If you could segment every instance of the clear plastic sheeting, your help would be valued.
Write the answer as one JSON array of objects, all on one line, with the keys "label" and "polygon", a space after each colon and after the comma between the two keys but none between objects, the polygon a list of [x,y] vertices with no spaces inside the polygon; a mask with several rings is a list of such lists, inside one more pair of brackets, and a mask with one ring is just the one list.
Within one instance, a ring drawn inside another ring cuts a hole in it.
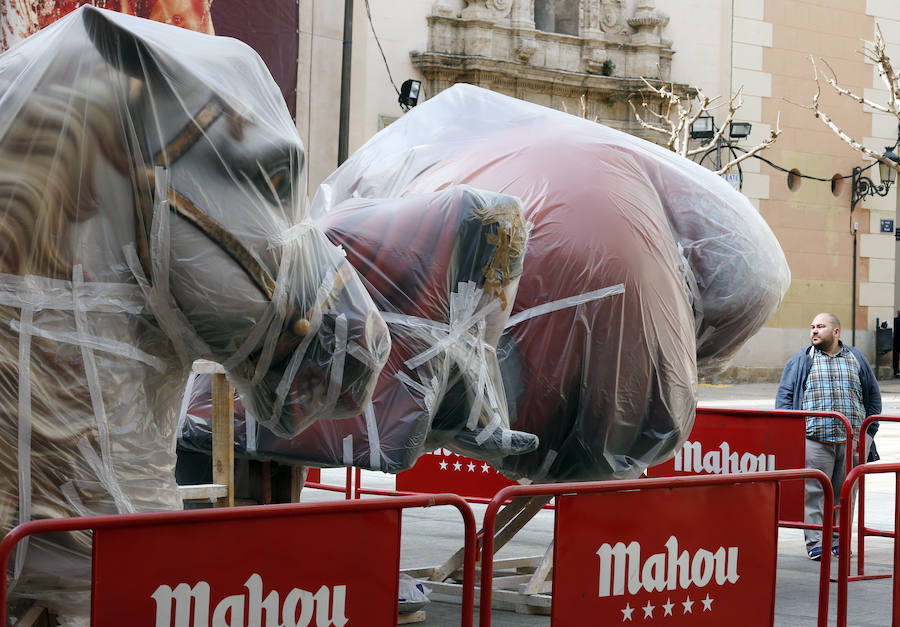
[{"label": "clear plastic sheeting", "polygon": [[[200,358],[221,362],[260,422],[283,436],[292,436],[319,418],[353,417],[367,404],[391,348],[387,328],[361,281],[341,252],[307,219],[302,145],[279,92],[258,56],[242,43],[85,6],[21,42],[0,56],[0,395],[0,500],[3,531],[29,519],[180,509],[174,478],[177,414],[191,362]],[[20,600],[34,597],[67,617],[88,615],[90,542],[85,534],[64,534],[20,544],[11,567],[11,595]]]},{"label": "clear plastic sheeting", "polygon": [[717,175],[656,145],[573,116],[461,83],[443,91],[373,137],[320,186],[313,201],[312,214],[322,220],[349,198],[407,197],[461,183],[521,198],[526,219],[534,225],[509,329],[497,345],[513,429],[537,434],[541,445],[535,452],[503,459],[499,468],[510,477],[546,481],[635,477],[646,467],[670,457],[692,428],[698,372],[715,373],[776,309],[789,284],[789,272],[782,251],[771,231],[750,203]]},{"label": "clear plastic sheeting", "polygon": [[[503,194],[478,191],[465,186],[453,186],[438,192],[389,200],[350,199],[317,222],[332,242],[343,247],[386,320],[393,340],[390,356],[377,384],[372,403],[357,417],[316,423],[294,438],[279,438],[261,424],[237,402],[235,406],[236,454],[256,459],[321,466],[351,466],[396,473],[411,467],[422,452],[441,446],[497,463],[507,456],[529,452],[538,446],[535,435],[511,431],[496,348],[512,309],[526,253],[527,232],[519,200]],[[179,444],[183,449],[204,452],[211,451],[211,378],[197,376],[186,392],[185,414],[179,428]]]}]

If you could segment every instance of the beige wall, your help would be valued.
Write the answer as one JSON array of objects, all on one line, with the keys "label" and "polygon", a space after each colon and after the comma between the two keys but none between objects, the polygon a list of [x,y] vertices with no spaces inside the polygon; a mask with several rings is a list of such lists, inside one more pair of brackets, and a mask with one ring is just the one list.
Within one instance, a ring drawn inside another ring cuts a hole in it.
[{"label": "beige wall", "polygon": [[[894,306],[895,245],[892,236],[878,233],[881,217],[894,217],[896,202],[893,190],[886,198],[866,199],[850,216],[850,179],[844,179],[835,195],[828,183],[804,179],[797,191],[788,190],[786,176],[763,164],[762,171],[770,174],[768,197],[760,200],[759,209],[777,236],[788,258],[793,282],[779,310],[733,361],[734,366],[773,367],[806,341],[809,321],[818,311],[832,311],[841,318],[847,340],[852,336],[851,319],[853,248],[852,223],[858,223],[856,343],[872,360],[874,356],[874,320],[888,318]],[[825,61],[833,68],[841,85],[873,99],[885,101],[873,88],[874,69],[860,54],[863,39],[872,39],[877,9],[885,9],[900,17],[900,5],[859,0],[764,0],[763,20],[771,25],[771,45],[763,48],[761,72],[770,77],[771,95],[761,98],[761,119],[773,121],[780,112],[782,136],[764,155],[775,163],[821,178],[850,174],[854,166],[864,166],[869,163],[842,141],[804,106],[810,104],[816,91],[809,55],[813,55],[822,70]],[[820,105],[847,133],[879,152],[896,139],[896,121],[877,116],[849,98],[839,96],[823,82]],[[735,38],[740,38],[736,21]]]},{"label": "beige wall", "polygon": [[[821,178],[850,174],[853,167],[867,163],[800,104],[809,104],[815,92],[809,55],[827,60],[843,85],[877,101],[885,99],[872,66],[859,55],[862,39],[871,39],[877,19],[887,39],[900,44],[900,5],[896,0],[657,0],[657,7],[672,18],[662,34],[673,42],[672,80],[700,87],[709,95],[727,97],[743,84],[745,103],[737,118],[753,122],[752,141],[766,135],[780,113],[782,136],[764,155],[775,163]],[[848,178],[835,196],[827,182],[803,180],[797,191],[788,190],[785,175],[755,159],[744,163],[744,191],[772,227],[787,256],[794,280],[781,308],[762,331],[735,357],[735,367],[778,369],[806,338],[809,319],[820,310],[832,310],[843,320],[846,338],[850,335],[853,238],[850,233],[850,183]],[[301,57],[298,93],[298,124],[308,149],[310,194],[336,165],[343,3],[336,0],[310,0],[301,3]],[[874,318],[889,318],[900,295],[894,286],[898,260],[892,236],[878,234],[879,219],[896,215],[897,198],[893,192],[886,198],[867,199],[854,213],[853,221],[859,223],[857,345],[871,353]],[[373,135],[384,121],[402,114],[366,17],[364,2],[355,2],[350,152]],[[422,78],[409,61],[410,51],[427,49],[427,16],[438,1],[457,14],[466,6],[464,0],[370,0],[372,16],[397,88],[407,78]],[[847,132],[880,152],[896,139],[896,119],[864,110],[852,100],[839,97],[823,84],[821,105]],[[890,51],[900,60],[900,45],[892,45]],[[631,13],[636,0],[627,2]]]}]

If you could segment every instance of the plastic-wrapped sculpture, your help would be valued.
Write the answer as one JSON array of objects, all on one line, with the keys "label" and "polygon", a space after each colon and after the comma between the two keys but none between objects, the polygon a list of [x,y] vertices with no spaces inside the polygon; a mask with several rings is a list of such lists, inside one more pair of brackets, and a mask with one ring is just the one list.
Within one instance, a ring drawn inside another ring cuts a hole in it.
[{"label": "plastic-wrapped sculpture", "polygon": [[747,199],[710,171],[650,143],[574,116],[463,84],[446,89],[373,137],[321,185],[313,201],[313,217],[326,216],[349,197],[379,198],[411,196],[460,184],[519,197],[532,230],[513,313],[499,348],[512,429],[538,434],[541,446],[532,453],[504,458],[498,466],[507,476],[543,481],[626,478],[670,457],[690,431],[694,416],[697,374],[717,371],[776,309],[790,281],[787,264],[774,235]]},{"label": "plastic-wrapped sculpture", "polygon": [[[236,39],[216,38],[117,13],[85,6],[0,55],[0,400],[0,498],[3,531],[27,519],[180,508],[174,480],[176,419],[184,381],[196,357],[221,362],[255,416],[276,433],[289,438],[319,418],[353,417],[368,402],[391,346],[386,326],[359,279],[342,254],[306,216],[302,146],[279,91],[257,54]],[[69,611],[87,600],[87,561],[66,559],[90,554],[88,537],[74,534],[47,541],[33,540],[16,554],[13,593],[25,598],[41,589],[42,601]]]},{"label": "plastic-wrapped sculpture", "polygon": [[[434,193],[391,200],[350,199],[318,221],[328,237],[347,251],[348,261],[357,269],[388,324],[392,339],[391,355],[379,379],[371,404],[356,418],[317,422],[293,439],[280,438],[254,420],[236,399],[236,452],[243,457],[319,466],[345,465],[397,473],[412,466],[423,451],[447,445],[475,457],[499,462],[504,456],[531,451],[538,445],[535,436],[510,431],[496,349],[513,304],[526,250],[526,227],[519,202],[510,196],[455,186]],[[182,449],[209,452],[211,448],[211,388],[209,376],[199,376],[187,386],[184,419],[178,431]]]}]

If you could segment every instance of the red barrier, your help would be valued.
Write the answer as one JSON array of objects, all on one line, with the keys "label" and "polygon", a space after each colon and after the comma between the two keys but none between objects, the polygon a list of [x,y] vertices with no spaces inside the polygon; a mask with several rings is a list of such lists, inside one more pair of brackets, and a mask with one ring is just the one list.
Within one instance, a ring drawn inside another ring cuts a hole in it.
[{"label": "red barrier", "polygon": [[[674,459],[648,469],[647,474],[651,477],[676,477],[698,475],[768,471],[805,468],[805,416],[819,416],[835,418],[844,424],[849,450],[853,450],[853,432],[849,420],[838,412],[828,412],[784,410],[753,410],[698,407],[693,430]],[[780,514],[780,526],[795,528],[807,528],[815,526],[803,523],[804,497],[803,483],[797,483],[783,487]],[[847,473],[852,467],[852,455],[846,455]]]},{"label": "red barrier", "polygon": [[[505,478],[486,462],[451,453],[436,453],[424,454],[413,468],[395,475],[397,489],[387,490],[363,487],[361,469],[357,468],[347,468],[344,486],[309,481],[305,482],[304,487],[344,493],[347,500],[360,498],[362,494],[380,496],[405,496],[425,494],[452,493],[459,495],[467,502],[487,504],[499,489],[516,483]],[[445,475],[436,475],[434,465],[440,472],[445,470],[450,471]],[[454,472],[465,479],[460,481],[450,473]],[[482,473],[474,477],[464,473]],[[448,468],[440,468],[441,463],[446,463]],[[552,509],[553,505],[545,506]]]},{"label": "red barrier", "polygon": [[[895,538],[895,533],[891,531],[872,529],[865,526],[865,476],[861,475],[859,479],[857,529],[857,576],[850,576],[850,581],[885,578],[889,575],[865,575],[864,571],[865,565],[865,536],[872,536]],[[864,434],[872,422],[882,421],[887,422],[900,422],[900,416],[874,415],[866,418],[861,427],[860,433]],[[861,460],[865,458],[865,437],[860,437],[857,447],[857,454]]]},{"label": "red barrier", "polygon": [[[805,469],[732,475],[504,487],[492,500],[484,514],[479,625],[490,626],[495,523],[500,507],[511,498],[552,495],[558,498],[557,521],[554,534],[553,619],[568,624],[621,624],[637,612],[648,619],[658,610],[668,625],[774,624],[775,560],[777,549],[777,511],[780,482],[807,479],[818,480],[823,487],[826,508],[833,508],[833,496],[828,478],[818,470]],[[827,626],[830,559],[820,561],[818,626]],[[705,599],[691,599],[691,586],[708,589]],[[823,531],[827,538],[832,532],[831,517],[824,517]],[[641,546],[650,546],[654,554],[642,560]],[[741,550],[752,557],[741,561]]]},{"label": "red barrier", "polygon": [[459,455],[446,449],[438,449],[420,456],[413,468],[397,474],[396,479],[397,490],[403,492],[426,493],[445,492],[458,494],[470,502],[480,502],[487,503],[500,489],[516,483],[506,478],[486,462]]},{"label": "red barrier", "polygon": [[[805,468],[805,416],[823,416],[835,418],[843,423],[851,450],[853,441],[852,428],[848,419],[840,413],[785,410],[751,410],[705,407],[698,407],[692,432],[673,460],[647,469],[648,477],[671,477],[713,474],[769,471]],[[348,469],[345,487],[306,482],[312,488],[344,492],[347,498],[360,498],[361,494],[391,496],[427,493],[455,493],[471,503],[488,503],[501,488],[514,484],[484,462],[457,455],[444,449],[421,456],[413,468],[396,474],[396,490],[381,490],[362,487],[361,471]],[[804,499],[803,484],[784,485],[779,524],[785,527],[798,528],[821,527],[803,523]],[[848,473],[852,466],[852,456],[846,459]]]},{"label": "red barrier", "polygon": [[[895,501],[894,526],[896,530],[900,524],[900,493],[900,462],[892,464],[864,464],[856,467],[848,475],[842,487],[840,498],[840,524],[842,528],[850,529],[852,512],[849,505],[854,484],[868,474],[895,473]],[[841,534],[839,542],[837,606],[837,627],[847,627],[848,584],[850,580],[850,554],[851,538],[846,534]],[[891,626],[896,627],[900,626],[900,577],[897,576],[900,571],[900,546],[895,537],[893,558],[892,617]]]},{"label": "red barrier", "polygon": [[[173,613],[186,619],[193,612],[194,624],[224,624],[225,616],[233,624],[260,624],[265,611],[267,624],[309,624],[315,614],[315,624],[396,624],[398,613],[398,579],[400,552],[400,509],[450,505],[460,510],[466,528],[461,626],[471,627],[473,620],[476,531],[474,515],[468,505],[457,495],[444,494],[330,503],[295,504],[31,521],[13,528],[0,543],[0,561],[5,573],[15,543],[32,534],[93,530],[91,626],[100,627],[131,625],[169,624]],[[0,586],[0,624],[6,624],[6,576]]]},{"label": "red barrier", "polygon": [[[330,484],[321,483],[321,475],[318,481],[308,481],[304,483],[304,487],[308,487],[312,489],[318,489],[337,492],[343,492],[345,496],[345,500],[359,499],[360,495],[358,491],[354,494],[353,487],[353,467],[346,467],[345,486],[338,486]],[[359,485],[360,471],[356,469],[357,486]]]}]

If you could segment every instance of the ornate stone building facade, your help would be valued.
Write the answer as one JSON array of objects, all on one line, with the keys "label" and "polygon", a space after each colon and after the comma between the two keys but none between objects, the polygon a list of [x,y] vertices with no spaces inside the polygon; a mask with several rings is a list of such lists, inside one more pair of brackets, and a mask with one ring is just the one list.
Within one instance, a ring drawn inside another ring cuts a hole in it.
[{"label": "ornate stone building facade", "polygon": [[[636,123],[627,104],[628,98],[647,91],[641,78],[671,80],[672,42],[663,37],[663,30],[670,18],[657,10],[654,0],[640,0],[630,14],[624,0],[465,0],[465,7],[459,10],[447,0],[436,0],[427,19],[427,50],[411,52],[411,60],[425,78],[427,92],[433,94],[459,82],[466,82],[523,99],[585,116],[622,130],[658,141],[660,137],[648,134]],[[692,91],[688,85],[677,84],[678,92],[689,97]]]},{"label": "ornate stone building facade", "polygon": [[[743,191],[773,229],[787,255],[793,282],[778,312],[733,360],[733,377],[776,378],[789,355],[808,341],[808,323],[818,311],[834,311],[844,323],[844,338],[851,335],[850,322],[856,319],[856,344],[873,360],[875,320],[890,320],[900,303],[900,255],[889,222],[899,225],[895,188],[886,197],[866,198],[850,213],[850,179],[831,191],[831,176],[844,176],[867,163],[803,107],[816,92],[808,56],[825,59],[838,71],[841,84],[879,102],[887,97],[876,74],[859,53],[862,40],[872,38],[876,24],[881,28],[896,60],[900,34],[900,3],[890,0],[622,0],[369,0],[370,17],[363,2],[355,1],[349,142],[351,152],[401,113],[395,88],[407,77],[423,81],[423,99],[462,81],[580,115],[582,95],[586,101],[585,117],[655,141],[638,127],[625,100],[642,89],[641,75],[674,82],[679,92],[688,96],[695,87],[724,100],[742,88],[743,104],[737,119],[753,123],[752,135],[741,144],[749,148],[765,137],[780,115],[781,137],[764,155],[774,165],[753,159],[743,162]],[[309,184],[311,192],[336,166],[343,4],[332,0],[300,1],[300,70],[298,82],[297,123],[309,153]],[[872,112],[823,88],[822,103],[847,132],[878,152],[897,140],[897,118]],[[785,170],[796,170],[809,177],[789,189]],[[714,113],[720,124],[725,114],[721,109]]]}]

